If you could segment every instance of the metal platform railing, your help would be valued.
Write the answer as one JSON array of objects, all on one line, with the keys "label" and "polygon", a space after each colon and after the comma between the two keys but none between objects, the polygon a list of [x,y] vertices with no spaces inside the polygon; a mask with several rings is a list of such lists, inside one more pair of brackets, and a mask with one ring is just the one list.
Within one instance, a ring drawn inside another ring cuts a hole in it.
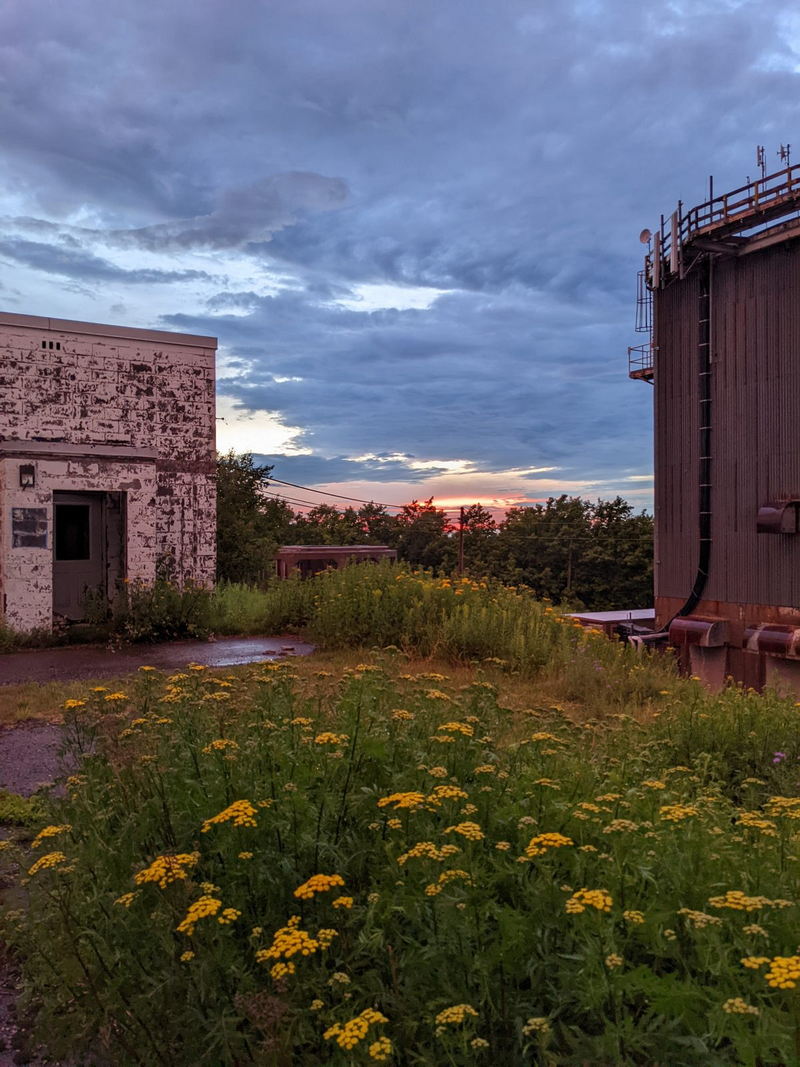
[{"label": "metal platform railing", "polygon": [[754,180],[738,188],[715,197],[684,212],[682,202],[669,217],[661,216],[660,226],[653,235],[653,251],[648,281],[652,287],[658,287],[668,276],[677,272],[682,250],[701,237],[723,237],[753,229],[800,209],[800,163],[772,174]]},{"label": "metal platform railing", "polygon": [[649,381],[654,378],[655,347],[651,341],[643,345],[628,347],[629,377]]}]

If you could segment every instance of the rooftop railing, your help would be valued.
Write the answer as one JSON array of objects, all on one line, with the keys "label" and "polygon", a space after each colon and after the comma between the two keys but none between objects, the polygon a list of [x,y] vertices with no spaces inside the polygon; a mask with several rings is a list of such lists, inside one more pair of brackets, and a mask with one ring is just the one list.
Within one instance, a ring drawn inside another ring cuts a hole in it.
[{"label": "rooftop railing", "polygon": [[680,268],[680,256],[685,248],[701,237],[723,237],[753,229],[800,209],[800,163],[770,175],[751,181],[739,188],[714,197],[684,212],[682,201],[669,217],[661,216],[659,229],[655,232],[650,279],[651,286],[658,287],[668,275],[678,273]]}]

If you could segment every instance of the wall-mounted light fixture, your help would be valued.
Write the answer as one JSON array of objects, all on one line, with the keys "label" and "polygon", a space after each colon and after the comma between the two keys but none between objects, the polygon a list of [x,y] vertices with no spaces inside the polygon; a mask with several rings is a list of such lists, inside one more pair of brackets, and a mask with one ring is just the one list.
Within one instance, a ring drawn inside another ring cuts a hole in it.
[{"label": "wall-mounted light fixture", "polygon": [[36,481],[36,473],[34,464],[26,464],[19,467],[19,473],[20,487],[23,489],[31,489],[35,487]]}]

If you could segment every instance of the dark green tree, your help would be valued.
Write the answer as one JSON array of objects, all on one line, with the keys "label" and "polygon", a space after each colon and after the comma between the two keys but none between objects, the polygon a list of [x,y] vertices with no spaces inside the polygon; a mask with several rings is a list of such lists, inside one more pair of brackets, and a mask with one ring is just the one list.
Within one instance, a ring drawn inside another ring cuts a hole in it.
[{"label": "dark green tree", "polygon": [[432,497],[420,503],[416,500],[404,506],[397,518],[398,530],[396,544],[400,558],[414,564],[430,568],[441,568],[448,555],[452,551],[449,536],[453,529],[444,511],[434,506]]},{"label": "dark green tree", "polygon": [[217,579],[249,583],[261,583],[271,572],[271,562],[277,545],[284,543],[293,518],[292,509],[281,501],[268,498],[265,493],[273,466],[255,464],[251,453],[238,454],[232,451],[217,456]]}]

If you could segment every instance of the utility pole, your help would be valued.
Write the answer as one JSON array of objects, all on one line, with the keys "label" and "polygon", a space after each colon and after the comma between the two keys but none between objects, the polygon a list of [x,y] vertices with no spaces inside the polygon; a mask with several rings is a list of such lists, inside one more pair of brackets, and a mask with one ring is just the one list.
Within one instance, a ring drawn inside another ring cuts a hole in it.
[{"label": "utility pole", "polygon": [[464,568],[464,537],[465,509],[461,505],[460,510],[459,535],[458,552],[458,573],[459,577],[463,576]]}]

